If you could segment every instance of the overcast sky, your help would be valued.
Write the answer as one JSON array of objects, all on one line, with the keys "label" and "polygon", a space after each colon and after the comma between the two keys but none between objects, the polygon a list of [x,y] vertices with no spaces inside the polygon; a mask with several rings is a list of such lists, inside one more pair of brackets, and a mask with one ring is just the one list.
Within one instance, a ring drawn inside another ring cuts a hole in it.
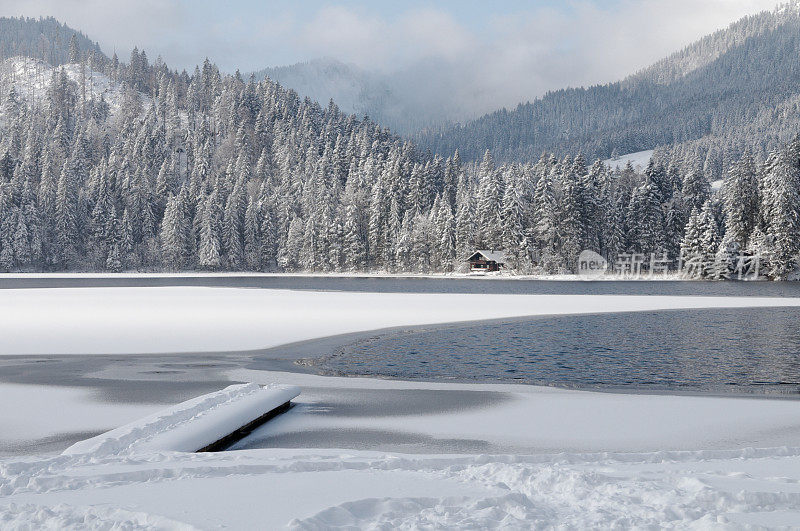
[{"label": "overcast sky", "polygon": [[243,72],[328,56],[369,69],[391,72],[438,64],[474,93],[480,93],[503,106],[530,99],[549,89],[611,81],[633,72],[699,38],[746,15],[773,8],[777,0],[477,0],[333,1],[299,0],[279,2],[243,0],[0,0],[0,15],[53,16],[95,39],[108,54],[115,51],[124,59],[135,45],[146,50],[151,60],[160,55],[173,68],[192,68],[207,56],[228,72],[238,68]]}]

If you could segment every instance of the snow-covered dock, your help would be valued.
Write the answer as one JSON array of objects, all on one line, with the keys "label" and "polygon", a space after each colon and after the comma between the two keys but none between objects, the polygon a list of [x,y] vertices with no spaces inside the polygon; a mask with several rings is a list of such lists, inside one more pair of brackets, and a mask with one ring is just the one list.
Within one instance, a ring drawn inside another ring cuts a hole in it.
[{"label": "snow-covered dock", "polygon": [[63,455],[79,455],[90,454],[94,457],[124,454],[170,451],[179,452],[207,451],[224,448],[227,443],[235,442],[235,434],[244,435],[276,414],[287,409],[291,400],[301,394],[297,386],[282,386],[268,385],[263,387],[256,384],[238,384],[179,404],[139,420],[89,439],[77,443],[64,450]]}]

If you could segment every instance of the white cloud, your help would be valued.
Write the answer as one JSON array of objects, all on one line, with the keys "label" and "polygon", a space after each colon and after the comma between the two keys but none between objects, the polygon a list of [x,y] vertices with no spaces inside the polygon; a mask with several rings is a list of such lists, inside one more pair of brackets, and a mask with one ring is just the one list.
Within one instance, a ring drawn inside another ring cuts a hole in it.
[{"label": "white cloud", "polygon": [[[424,98],[448,98],[450,104],[483,112],[534,98],[549,89],[611,81],[622,77],[743,16],[773,7],[775,0],[619,0],[605,5],[596,0],[566,0],[561,4],[536,7],[535,2],[516,13],[488,2],[460,4],[415,1],[408,9],[363,0],[325,4],[320,0],[303,0],[292,3],[241,1],[224,4],[201,0],[0,0],[0,15],[52,15],[83,31],[109,52],[114,49],[125,59],[133,45],[146,49],[152,60],[160,54],[170,66],[191,68],[208,56],[228,72],[237,68],[246,71],[326,56],[384,72],[405,72],[408,90],[429,90]],[[463,17],[465,9],[478,16]]]},{"label": "white cloud", "polygon": [[399,21],[394,31],[394,38],[416,48],[416,53],[419,58],[430,57],[437,57],[449,60],[457,59],[466,53],[471,53],[476,43],[474,37],[449,14],[440,10],[432,9],[421,9],[407,12]]},{"label": "white cloud", "polygon": [[361,64],[370,64],[387,59],[393,48],[388,31],[388,24],[378,17],[362,14],[340,6],[323,7],[303,29],[300,35],[299,44],[312,55],[326,55],[343,59]]},{"label": "white cloud", "polygon": [[385,70],[394,70],[427,58],[455,60],[471,49],[474,43],[468,31],[446,12],[431,8],[410,10],[395,19],[390,20],[359,10],[338,6],[329,6],[321,8],[310,21],[302,26],[297,43],[311,58],[322,55],[332,57],[364,67]]},{"label": "white cloud", "polygon": [[370,69],[400,72],[397,78],[408,77],[405,88],[421,92],[410,96],[437,106],[428,100],[437,97],[455,108],[471,108],[475,115],[532,99],[552,89],[601,83],[620,79],[679,49],[695,40],[744,16],[775,7],[772,0],[621,0],[605,8],[591,0],[571,0],[560,6],[533,7],[517,13],[494,16],[488,3],[484,31],[469,30],[450,13],[437,8],[413,9],[392,20],[342,6],[322,8],[305,27],[298,42],[310,57],[329,56]]}]

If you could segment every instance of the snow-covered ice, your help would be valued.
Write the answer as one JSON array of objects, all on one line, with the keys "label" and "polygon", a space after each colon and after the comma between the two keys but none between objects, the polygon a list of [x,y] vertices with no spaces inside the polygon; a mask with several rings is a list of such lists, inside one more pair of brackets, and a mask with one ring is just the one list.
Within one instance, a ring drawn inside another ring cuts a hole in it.
[{"label": "snow-covered ice", "polygon": [[514,295],[329,292],[259,289],[184,287],[153,287],[149,288],[69,288],[0,290],[0,354],[99,354],[205,352],[260,349],[325,336],[391,327],[526,316],[578,314],[675,309],[800,306],[800,298],[591,295]]},{"label": "snow-covered ice", "polygon": [[[709,396],[593,392],[527,385],[426,382],[412,382],[367,378],[324,377],[315,375],[238,369],[228,373],[231,379],[258,382],[292,383],[308,389],[374,390],[391,397],[393,391],[424,391],[437,390],[443,393],[469,392],[502,393],[504,400],[489,401],[483,406],[420,414],[395,411],[383,416],[313,415],[304,414],[318,406],[314,393],[302,393],[295,402],[297,406],[252,436],[265,438],[294,434],[309,434],[342,430],[384,432],[388,434],[420,436],[437,440],[453,439],[484,442],[492,451],[533,453],[563,451],[586,452],[622,451],[643,452],[662,450],[735,449],[747,446],[773,446],[792,445],[800,435],[800,402],[795,400]],[[365,402],[375,393],[363,393]]]},{"label": "snow-covered ice", "polygon": [[159,405],[145,404],[110,404],[96,400],[91,390],[51,386],[8,384],[0,384],[0,453],[5,448],[21,448],[29,441],[59,434],[82,434],[105,431],[124,423],[138,419],[159,409]]},{"label": "snow-covered ice", "polygon": [[52,527],[87,524],[126,527],[139,523],[170,529],[178,522],[200,528],[222,527],[275,529],[288,525],[297,529],[358,528],[531,528],[561,526],[569,528],[656,527],[731,527],[737,524],[790,525],[800,517],[800,447],[764,449],[587,453],[565,452],[531,455],[407,455],[346,450],[253,450],[215,454],[168,453],[92,458],[67,456],[0,461],[0,523],[5,527],[45,522]]}]

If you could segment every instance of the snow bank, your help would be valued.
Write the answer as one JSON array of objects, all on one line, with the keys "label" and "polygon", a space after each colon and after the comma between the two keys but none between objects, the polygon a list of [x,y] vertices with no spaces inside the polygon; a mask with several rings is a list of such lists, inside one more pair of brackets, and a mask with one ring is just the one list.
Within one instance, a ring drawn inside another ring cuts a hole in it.
[{"label": "snow bank", "polygon": [[261,349],[315,338],[391,327],[543,315],[558,315],[677,309],[800,306],[800,298],[596,295],[539,295],[339,292],[193,287],[138,287],[134,288],[61,288],[0,290],[0,354],[40,354],[44,355],[209,352]]},{"label": "snow bank", "polygon": [[90,454],[95,457],[128,453],[156,452],[163,451],[194,452],[225,437],[245,425],[298,396],[300,392],[299,387],[269,385],[265,387],[254,384],[238,384],[179,404],[142,419],[73,445],[64,451],[63,455]]},{"label": "snow bank", "polygon": [[[800,518],[800,448],[796,448],[798,401],[787,401],[622,395],[505,385],[402,382],[284,374],[309,387],[309,396],[318,384],[391,389],[497,390],[516,395],[513,400],[456,414],[393,414],[382,417],[342,416],[335,425],[310,424],[309,429],[403,430],[447,438],[469,437],[506,439],[514,430],[553,449],[528,455],[434,455],[415,455],[347,449],[265,449],[201,454],[181,452],[142,452],[149,432],[157,435],[179,417],[198,419],[231,396],[248,396],[260,388],[252,384],[237,386],[184,403],[173,411],[116,431],[119,436],[77,453],[48,457],[0,458],[0,527],[178,528],[183,525],[201,528],[275,529],[287,526],[298,529],[355,528],[359,529],[476,528],[740,528],[746,526],[793,526]],[[329,393],[308,407],[333,406],[331,414],[311,415],[303,403],[262,428],[272,434],[299,427],[292,418],[337,416]],[[633,447],[624,440],[638,430],[651,439],[656,451],[623,451]],[[697,451],[664,450],[672,444],[663,433],[696,434],[687,440]],[[616,440],[607,437],[624,423],[629,426]],[[599,414],[604,410],[621,422],[613,422]],[[607,448],[602,451],[583,451],[579,448]],[[773,420],[758,423],[757,415]]]},{"label": "snow bank", "polygon": [[561,453],[535,456],[483,455],[454,456],[385,454],[352,450],[267,450],[197,454],[179,453],[91,460],[64,457],[0,462],[0,521],[24,526],[26,516],[37,522],[68,522],[80,527],[82,513],[89,524],[98,513],[107,527],[115,521],[124,529],[132,522],[180,522],[202,528],[277,529],[287,525],[297,529],[443,529],[456,527],[475,529],[714,528],[740,528],[744,526],[793,526],[800,520],[800,448],[777,448],[759,450],[589,454]]},{"label": "snow bank", "polygon": [[4,529],[84,529],[109,530],[114,529],[137,530],[168,529],[178,531],[190,531],[198,528],[178,521],[144,513],[137,513],[118,508],[90,507],[74,507],[64,504],[60,504],[53,506],[40,506],[29,504],[18,506],[13,504],[0,511],[0,526]]},{"label": "snow bank", "polygon": [[477,457],[461,461],[449,458],[430,464],[434,470],[468,483],[476,482],[485,485],[484,495],[475,497],[448,496],[445,491],[436,497],[399,496],[373,497],[351,501],[324,509],[311,517],[291,520],[289,527],[295,529],[423,529],[427,528],[512,529],[647,529],[676,528],[680,529],[739,528],[748,524],[758,526],[794,526],[798,522],[800,494],[795,487],[798,471],[797,448],[762,452],[743,452],[725,457],[701,453],[678,455],[660,452],[646,455],[551,456],[542,460],[523,457]]}]

